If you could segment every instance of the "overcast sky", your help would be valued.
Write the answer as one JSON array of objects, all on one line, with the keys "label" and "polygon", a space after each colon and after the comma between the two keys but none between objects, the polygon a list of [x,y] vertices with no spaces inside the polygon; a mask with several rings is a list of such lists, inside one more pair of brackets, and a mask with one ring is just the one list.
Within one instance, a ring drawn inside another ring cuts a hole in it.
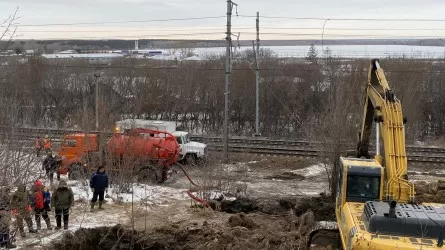
[{"label": "overcast sky", "polygon": [[[159,19],[224,16],[226,12],[226,0],[196,0],[192,1],[178,0],[19,0],[0,0],[0,18],[4,19],[18,7],[20,19],[18,20],[17,39],[39,38],[123,38],[127,39],[140,38],[163,38],[188,39],[192,38],[209,39],[223,39],[226,21],[224,17],[215,19],[115,24],[97,24],[62,26],[27,26],[25,25],[95,22],[141,21]],[[445,19],[445,0],[395,0],[378,2],[374,0],[314,0],[310,1],[296,0],[239,0],[238,15],[254,16],[258,10],[261,16],[339,18],[390,18]],[[445,22],[395,22],[341,21],[331,20],[326,23],[325,38],[341,38],[368,37],[385,38],[389,36],[400,37],[445,37]],[[260,18],[261,39],[320,39],[324,20],[304,20]],[[254,35],[255,17],[237,17],[234,8],[233,25],[234,32],[240,32],[241,39],[252,39]],[[388,30],[390,29],[420,29],[418,30]],[[350,30],[339,30],[345,28]]]}]

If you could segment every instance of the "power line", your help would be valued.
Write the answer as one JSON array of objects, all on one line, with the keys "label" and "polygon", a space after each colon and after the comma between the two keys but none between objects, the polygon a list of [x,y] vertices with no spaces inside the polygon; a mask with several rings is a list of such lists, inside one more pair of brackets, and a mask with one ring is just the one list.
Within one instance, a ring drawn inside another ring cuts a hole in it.
[{"label": "power line", "polygon": [[[294,17],[274,16],[260,16],[261,18],[272,19],[281,19],[302,20],[315,20],[324,21],[327,19],[337,21],[384,21],[393,22],[391,21],[400,22],[445,22],[445,19],[426,19],[404,18],[397,19],[385,18],[332,18],[328,17],[324,18],[318,17]],[[252,18],[257,16],[255,16],[243,15],[239,15],[239,17],[247,17]]]},{"label": "power line", "polygon": [[[445,34],[441,35],[430,36],[412,35],[396,35],[398,36],[391,35],[379,34],[375,35],[369,34],[370,35],[358,34],[336,34],[333,33],[329,34],[324,34],[324,36],[339,37],[360,37],[381,38],[445,38]],[[271,35],[290,36],[319,36],[322,34],[318,33],[281,33],[279,32],[275,33],[265,32],[261,34],[267,35]],[[243,32],[245,33],[240,33],[243,34],[256,34],[253,32]]]},{"label": "power line", "polygon": [[[43,33],[48,32],[62,33],[83,32],[127,32],[156,31],[156,32],[161,31],[167,32],[172,31],[203,31],[210,30],[214,31],[219,28],[186,28],[182,29],[126,29],[100,30],[22,30],[19,32],[28,33]],[[235,28],[241,30],[246,29],[255,29],[255,27],[237,27]],[[224,31],[224,28],[220,30]]]},{"label": "power line", "polygon": [[[224,32],[199,32],[194,33],[179,33],[157,34],[146,34],[124,35],[95,36],[68,37],[46,38],[40,38],[36,40],[75,40],[88,39],[95,40],[93,39],[102,40],[115,40],[119,38],[132,38],[130,39],[139,38],[145,38],[147,39],[153,37],[153,38],[172,37],[191,37],[207,35],[224,35]],[[325,37],[331,37],[331,39],[341,39],[342,37],[357,38],[365,38],[394,39],[411,39],[416,38],[445,39],[445,34],[437,35],[406,35],[374,34],[354,34],[333,33],[329,34],[324,34]],[[319,40],[320,33],[294,33],[272,32],[263,32],[262,35],[277,36],[282,36],[303,37],[312,36],[318,38],[309,38],[312,40]],[[243,35],[255,35],[255,32],[237,32]],[[220,40],[215,38],[213,39],[209,39],[195,38],[198,40]],[[176,40],[182,40],[180,39],[173,39]],[[224,39],[221,36],[221,40]]]},{"label": "power line", "polygon": [[[108,32],[141,32],[162,31],[166,32],[173,31],[198,31],[215,30],[215,28],[188,28],[184,29],[124,29],[102,30],[20,30],[20,33],[58,33],[89,32],[99,33]],[[445,31],[445,29],[437,28],[328,28],[325,30],[337,30],[346,31],[350,30],[369,31]],[[321,27],[263,27],[263,29],[270,30],[321,30]],[[235,27],[236,30],[244,30],[255,29],[255,27]],[[222,31],[225,29],[221,29]]]},{"label": "power line", "polygon": [[66,23],[58,23],[36,24],[16,24],[22,27],[34,27],[55,26],[64,26],[85,25],[93,25],[114,24],[139,23],[160,22],[180,21],[199,20],[210,19],[214,19],[225,18],[225,16],[210,16],[208,17],[200,17],[178,18],[161,19],[141,20],[137,20],[121,21],[117,21],[95,22],[88,22]]},{"label": "power line", "polygon": [[[156,37],[161,37],[180,36],[189,36],[208,35],[224,35],[224,32],[203,32],[201,33],[187,33],[167,34],[146,34],[128,35],[124,36],[124,35],[110,36],[107,38],[137,38]],[[93,36],[91,37],[83,37],[73,38],[76,39],[105,39],[108,37],[101,37]],[[56,38],[56,40],[70,39],[71,41],[71,38]]]},{"label": "power line", "polygon": [[[373,31],[434,31],[445,30],[445,29],[435,28],[385,28],[381,27],[383,28],[326,28],[326,30],[364,30],[368,31],[372,30]],[[320,30],[323,28],[321,27],[264,27],[264,29],[288,30]]]}]

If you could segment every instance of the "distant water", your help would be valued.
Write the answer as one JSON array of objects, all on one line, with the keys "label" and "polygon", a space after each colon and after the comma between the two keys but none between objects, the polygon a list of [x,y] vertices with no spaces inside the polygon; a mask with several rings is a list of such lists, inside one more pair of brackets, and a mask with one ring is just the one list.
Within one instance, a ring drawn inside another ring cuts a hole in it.
[{"label": "distant water", "polygon": [[[410,58],[445,58],[445,47],[433,46],[419,46],[397,45],[333,45],[331,46],[324,46],[323,49],[329,48],[333,56],[336,56],[352,58],[382,58],[390,56],[397,57],[404,56]],[[309,47],[310,46],[264,46],[263,48],[271,49],[274,52],[280,57],[298,57],[296,58],[306,57]],[[194,52],[200,57],[203,57],[213,55],[222,55],[226,52],[224,47],[213,47],[211,48],[196,48]],[[315,46],[319,55],[322,56],[322,50],[321,46]],[[236,51],[242,51],[247,49],[251,49],[251,47],[242,47],[240,48],[236,48]]]}]

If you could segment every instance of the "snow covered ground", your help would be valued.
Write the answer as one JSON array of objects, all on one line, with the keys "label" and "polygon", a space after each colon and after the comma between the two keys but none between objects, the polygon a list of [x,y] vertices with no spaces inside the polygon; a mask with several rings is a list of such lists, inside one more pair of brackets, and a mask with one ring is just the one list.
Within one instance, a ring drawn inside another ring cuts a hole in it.
[{"label": "snow covered ground", "polygon": [[[184,200],[188,199],[185,189],[173,188],[159,185],[135,184],[131,185],[132,189],[132,193],[117,193],[115,189],[111,187],[108,192],[105,199],[104,210],[98,210],[96,205],[96,209],[93,213],[89,211],[89,201],[92,197],[92,193],[89,187],[89,183],[87,180],[79,181],[67,180],[68,185],[72,188],[75,196],[75,203],[70,213],[70,220],[69,231],[73,232],[80,228],[88,228],[104,226],[113,226],[117,224],[126,224],[130,223],[132,216],[132,209],[139,211],[151,210],[155,206],[163,206],[175,200]],[[16,244],[20,247],[17,249],[28,249],[30,246],[33,249],[46,245],[55,239],[61,238],[65,230],[57,231],[54,230],[50,231],[46,230],[46,226],[43,222],[41,231],[37,234],[32,234],[28,233],[26,238],[17,237]],[[55,226],[55,219],[53,210],[50,214],[51,223]],[[49,180],[42,178],[43,183],[49,186]],[[63,175],[62,179],[67,179]],[[57,181],[53,184],[57,186]]]},{"label": "snow covered ground", "polygon": [[322,163],[318,163],[305,168],[294,170],[290,172],[292,173],[301,175],[307,178],[312,177],[318,176],[326,173],[326,166]]},{"label": "snow covered ground", "polygon": [[[134,183],[130,185],[129,193],[118,193],[116,188],[111,186],[106,194],[105,201],[104,210],[97,210],[97,203],[95,212],[89,212],[89,201],[92,197],[92,193],[89,187],[89,180],[68,180],[66,176],[61,176],[61,180],[66,180],[68,184],[72,189],[75,197],[75,201],[70,213],[70,220],[69,231],[75,231],[80,228],[88,228],[104,226],[113,226],[117,224],[127,224],[131,221],[133,210],[137,210],[138,212],[150,210],[157,206],[165,206],[174,201],[189,199],[184,189],[171,187],[160,185],[153,185]],[[55,239],[59,239],[65,231],[47,230],[44,222],[42,220],[42,230],[37,234],[33,234],[27,233],[27,237],[23,238],[17,235],[15,244],[17,244],[19,249],[37,249],[49,243]],[[39,160],[35,160],[30,168],[31,170],[26,182],[31,183],[38,178],[47,186],[51,186],[52,190],[58,186],[58,181],[55,180],[52,186],[47,178],[43,176],[40,170],[40,164]],[[53,227],[55,226],[55,220],[54,211],[51,211],[50,217]],[[35,228],[35,221],[32,215],[33,222]]]}]

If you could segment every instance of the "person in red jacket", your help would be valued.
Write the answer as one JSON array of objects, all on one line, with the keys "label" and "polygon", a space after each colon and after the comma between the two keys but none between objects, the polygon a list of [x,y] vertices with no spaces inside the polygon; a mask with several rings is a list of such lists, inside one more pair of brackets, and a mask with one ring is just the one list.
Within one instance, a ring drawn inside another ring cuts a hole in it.
[{"label": "person in red jacket", "polygon": [[48,135],[45,135],[44,139],[43,140],[43,149],[44,149],[46,154],[48,154],[51,150],[51,141]]},{"label": "person in red jacket", "polygon": [[31,196],[30,198],[31,202],[31,207],[32,207],[34,211],[37,228],[37,230],[41,230],[41,218],[42,216],[45,222],[46,222],[47,228],[48,230],[52,230],[50,219],[47,212],[47,206],[45,206],[45,202],[44,187],[43,183],[39,180],[35,180],[37,181],[34,184],[34,192]]},{"label": "person in red jacket", "polygon": [[35,142],[35,146],[37,157],[41,156],[40,155],[40,151],[42,150],[43,146],[43,141],[40,136],[38,137],[37,138]]}]

